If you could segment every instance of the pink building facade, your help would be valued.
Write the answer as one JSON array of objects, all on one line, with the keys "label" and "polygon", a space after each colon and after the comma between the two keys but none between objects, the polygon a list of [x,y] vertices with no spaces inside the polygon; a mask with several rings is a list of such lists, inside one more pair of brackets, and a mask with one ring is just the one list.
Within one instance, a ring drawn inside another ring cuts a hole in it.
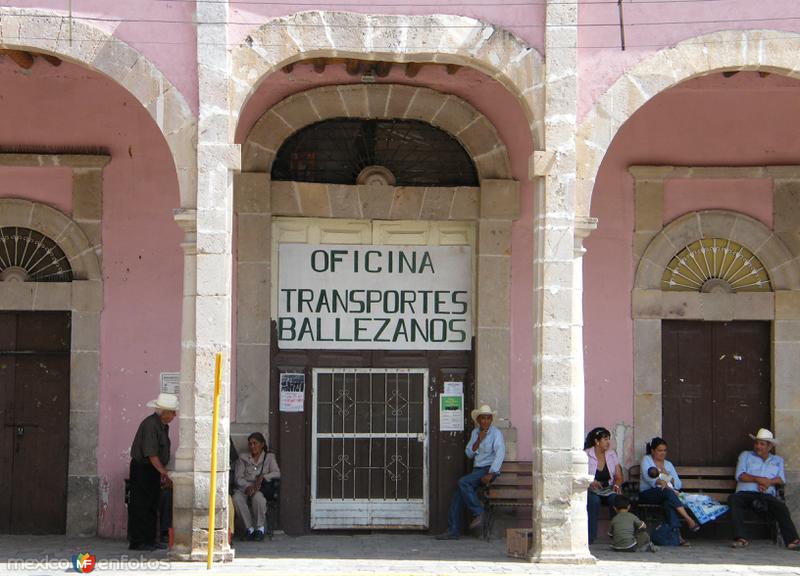
[{"label": "pink building facade", "polygon": [[[414,369],[425,377],[419,477],[407,476],[409,494],[419,481],[419,513],[406,524],[421,529],[439,529],[450,480],[460,470],[443,464],[462,437],[443,426],[438,397],[460,389],[465,408],[491,403],[514,460],[533,461],[534,561],[591,560],[586,541],[584,433],[595,425],[610,428],[626,468],[637,463],[650,436],[665,435],[675,463],[722,466],[760,426],[775,430],[787,468],[787,501],[795,514],[800,507],[800,446],[792,434],[800,423],[797,371],[800,354],[800,141],[791,121],[800,114],[800,30],[788,0],[757,7],[746,0],[623,4],[624,27],[615,2],[468,3],[445,0],[433,7],[330,2],[311,12],[308,5],[143,0],[135,3],[81,0],[67,13],[62,2],[17,0],[0,7],[0,226],[3,238],[35,233],[53,241],[71,266],[71,281],[36,279],[29,261],[0,252],[0,315],[17,328],[54,312],[69,314],[68,363],[60,389],[70,400],[59,412],[66,438],[64,532],[119,537],[127,530],[123,491],[132,436],[164,380],[179,374],[180,413],[173,427],[176,554],[200,557],[207,541],[208,487],[214,354],[225,355],[220,461],[227,462],[228,436],[241,449],[249,431],[267,433],[292,486],[281,501],[287,532],[368,526],[363,519],[337,525],[346,508],[327,507],[318,483],[346,471],[321,465],[329,436],[319,430],[323,401],[328,374],[408,379],[409,406]],[[280,329],[289,247],[302,246],[417,247],[452,256],[461,248],[471,255],[465,271],[470,341],[466,345],[423,343],[359,349],[335,342],[291,347]],[[393,159],[429,145],[435,159],[451,139],[472,168],[471,180],[439,163],[432,168],[389,165],[372,147],[364,164],[346,182],[312,159],[345,128],[403,131],[418,144],[396,149]],[[280,385],[285,372],[305,375],[301,413],[282,405]],[[19,429],[21,409],[10,398],[26,389],[23,376],[11,375],[5,393],[5,420]],[[228,557],[226,502],[219,498],[217,540]],[[9,459],[20,438],[3,439]],[[417,437],[408,411],[405,435]],[[8,477],[22,499],[25,483]],[[697,448],[687,439],[708,438]]]}]

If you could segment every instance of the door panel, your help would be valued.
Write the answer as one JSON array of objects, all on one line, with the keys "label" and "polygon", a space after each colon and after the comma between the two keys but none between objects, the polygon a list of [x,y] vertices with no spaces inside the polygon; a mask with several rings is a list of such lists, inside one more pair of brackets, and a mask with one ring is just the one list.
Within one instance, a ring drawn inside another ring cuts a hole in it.
[{"label": "door panel", "polygon": [[663,321],[662,326],[662,422],[663,436],[670,446],[670,459],[683,465],[712,466],[733,466],[739,453],[750,445],[747,434],[761,427],[770,427],[771,378],[770,373],[770,322],[729,322]]},{"label": "door panel", "polygon": [[[2,469],[0,473],[0,532],[28,534],[64,534],[66,526],[66,496],[69,449],[69,382],[70,360],[69,351],[70,313],[26,313],[0,314],[0,329],[4,332],[0,339],[3,344],[0,354],[0,420],[3,424],[0,446]],[[43,481],[46,486],[46,497],[42,497]],[[9,316],[14,316],[14,322],[9,322]]]}]

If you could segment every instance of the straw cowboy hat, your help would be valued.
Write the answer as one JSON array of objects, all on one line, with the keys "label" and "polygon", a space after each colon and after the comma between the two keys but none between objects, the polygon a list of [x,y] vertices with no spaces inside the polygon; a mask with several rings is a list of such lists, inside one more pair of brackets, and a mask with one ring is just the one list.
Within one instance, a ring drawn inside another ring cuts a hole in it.
[{"label": "straw cowboy hat", "polygon": [[471,416],[474,422],[476,421],[478,416],[483,415],[491,415],[492,417],[496,416],[497,412],[492,410],[490,406],[486,404],[482,404],[479,408],[471,410]]},{"label": "straw cowboy hat", "polygon": [[774,445],[778,445],[778,440],[776,439],[771,431],[767,429],[762,428],[758,430],[756,435],[749,434],[750,438],[754,440],[760,440],[765,441]]},{"label": "straw cowboy hat", "polygon": [[172,411],[178,411],[178,399],[177,395],[168,393],[160,393],[157,398],[147,403],[148,407]]}]

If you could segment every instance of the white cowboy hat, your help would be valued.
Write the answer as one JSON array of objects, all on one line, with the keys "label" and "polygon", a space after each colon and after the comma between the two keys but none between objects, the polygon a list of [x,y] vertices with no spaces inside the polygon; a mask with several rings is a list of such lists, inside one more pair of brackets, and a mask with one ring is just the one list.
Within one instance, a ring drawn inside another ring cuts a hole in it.
[{"label": "white cowboy hat", "polygon": [[479,408],[471,410],[471,416],[474,422],[476,421],[478,416],[483,415],[491,415],[492,417],[496,416],[497,412],[492,410],[490,406],[486,404],[482,404]]},{"label": "white cowboy hat", "polygon": [[178,399],[177,395],[168,393],[160,393],[157,398],[147,403],[148,407],[165,410],[176,411],[178,410]]},{"label": "white cowboy hat", "polygon": [[760,440],[768,442],[774,445],[778,445],[778,440],[776,439],[771,431],[767,429],[762,428],[758,430],[756,435],[749,434],[750,438],[754,440]]}]

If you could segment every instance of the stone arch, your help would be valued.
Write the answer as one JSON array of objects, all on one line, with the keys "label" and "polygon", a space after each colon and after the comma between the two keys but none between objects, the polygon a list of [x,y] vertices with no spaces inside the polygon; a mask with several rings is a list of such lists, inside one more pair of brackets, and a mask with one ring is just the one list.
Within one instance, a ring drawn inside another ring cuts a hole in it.
[{"label": "stone arch", "polygon": [[73,281],[66,283],[16,283],[0,282],[0,310],[17,311],[57,310],[71,312],[69,446],[69,458],[67,482],[67,536],[88,536],[96,534],[100,499],[100,483],[97,471],[97,455],[100,364],[100,317],[103,306],[103,283],[98,255],[78,223],[61,212],[47,205],[22,199],[4,198],[0,200],[0,226],[21,226],[31,228],[55,241],[68,258],[73,270]]},{"label": "stone arch", "polygon": [[[665,225],[652,239],[645,250],[637,267],[632,294],[632,307],[634,350],[634,426],[637,450],[641,450],[647,437],[661,436],[662,394],[662,320],[691,320],[725,322],[739,320],[772,321],[772,373],[775,427],[783,431],[795,430],[799,419],[796,412],[783,408],[796,393],[795,370],[800,323],[795,312],[800,279],[800,266],[782,240],[764,223],[741,213],[725,210],[709,210],[688,213]],[[664,270],[673,257],[687,245],[698,240],[712,237],[729,238],[748,248],[764,265],[772,284],[772,292],[743,292],[720,294],[684,291],[663,291],[661,282]],[[789,467],[796,470],[797,464],[794,458]],[[637,459],[643,455],[637,451]]]},{"label": "stone arch", "polygon": [[269,110],[256,122],[242,147],[242,171],[270,173],[275,156],[280,147],[290,135],[313,123],[337,117],[386,119],[395,118],[420,120],[436,126],[456,138],[474,161],[480,179],[512,179],[510,160],[507,149],[493,125],[486,117],[462,99],[426,88],[392,84],[378,85],[358,85],[323,86],[287,97]]},{"label": "stone arch", "polygon": [[627,71],[599,98],[580,124],[577,137],[578,169],[577,215],[589,216],[594,182],[603,159],[614,137],[625,122],[644,104],[661,92],[681,82],[717,71],[728,70],[744,70],[773,72],[800,79],[800,65],[796,56],[800,51],[800,34],[774,30],[736,30],[717,32],[689,39],[662,50],[637,64]]},{"label": "stone arch", "polygon": [[480,71],[498,81],[518,99],[530,124],[535,148],[541,147],[543,139],[544,97],[544,67],[541,55],[511,33],[496,26],[467,17],[450,15],[374,15],[319,10],[298,13],[271,20],[250,34],[232,53],[232,84],[231,109],[234,114],[239,114],[262,80],[271,73],[290,63],[309,58],[327,56],[365,58],[398,62],[425,61],[465,65]]},{"label": "stone arch", "polygon": [[[194,207],[196,203],[196,155],[195,150],[196,120],[184,96],[175,88],[161,71],[135,49],[107,32],[74,18],[48,11],[0,7],[0,23],[2,30],[0,37],[0,48],[30,49],[54,55],[104,74],[131,93],[148,112],[161,131],[171,151],[178,179],[182,207]],[[71,29],[71,36],[67,37],[67,29]]]},{"label": "stone arch", "polygon": [[63,250],[69,261],[75,280],[101,280],[100,264],[94,249],[84,233],[76,222],[59,211],[47,205],[20,199],[4,198],[0,200],[0,227],[11,226],[22,226],[30,228],[50,238]]},{"label": "stone arch", "polygon": [[800,290],[800,268],[791,253],[773,231],[760,221],[741,213],[722,210],[709,210],[689,213],[674,220],[663,228],[652,240],[645,251],[638,265],[635,278],[634,288],[638,290],[660,290],[664,270],[673,257],[687,245],[700,239],[713,237],[730,239],[748,248],[764,265],[774,290]]}]

